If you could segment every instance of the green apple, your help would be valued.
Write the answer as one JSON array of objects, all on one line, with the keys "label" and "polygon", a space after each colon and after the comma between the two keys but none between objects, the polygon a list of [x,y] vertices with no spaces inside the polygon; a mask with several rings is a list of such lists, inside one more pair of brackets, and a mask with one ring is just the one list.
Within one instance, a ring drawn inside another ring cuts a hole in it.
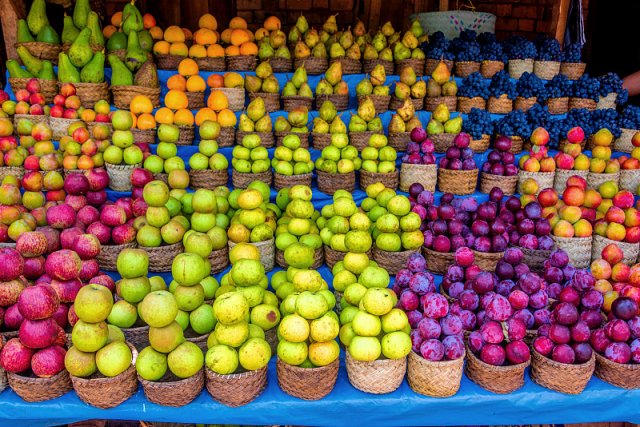
[{"label": "green apple", "polygon": [[200,141],[198,148],[200,153],[206,156],[206,157],[210,157],[214,154],[218,152],[218,147],[219,149],[217,142],[214,140],[210,140],[204,139]]},{"label": "green apple", "polygon": [[157,180],[149,182],[144,188],[143,191],[143,198],[147,205],[151,207],[164,207],[167,202],[169,198],[169,190],[168,186],[164,182]]},{"label": "green apple", "polygon": [[174,321],[163,327],[154,327],[150,326],[149,331],[149,343],[153,349],[162,353],[168,353],[174,350],[179,345],[185,341],[182,327],[175,321]]},{"label": "green apple", "polygon": [[66,352],[64,361],[65,367],[70,374],[76,377],[82,377],[80,378],[88,377],[95,373],[97,369],[95,358],[95,353],[91,352],[81,352],[77,347],[73,346]]},{"label": "green apple", "polygon": [[134,145],[129,147],[125,148],[123,154],[123,158],[126,164],[130,165],[134,165],[142,163],[144,155],[139,147]]},{"label": "green apple", "polygon": [[189,314],[189,321],[192,329],[197,333],[201,335],[207,334],[214,330],[216,322],[212,306],[208,304],[203,304],[194,310]]},{"label": "green apple", "polygon": [[149,279],[145,276],[132,278],[123,278],[119,283],[119,296],[130,303],[135,304],[143,300],[146,295],[150,292],[150,286]]},{"label": "green apple", "polygon": [[148,170],[153,173],[162,173],[164,169],[164,162],[162,158],[156,155],[150,155],[145,159],[144,164],[144,168]]},{"label": "green apple", "polygon": [[150,326],[161,328],[170,324],[175,318],[178,313],[178,304],[173,294],[165,290],[161,290],[152,292],[145,296],[141,303],[139,305],[140,314],[143,320]]},{"label": "green apple", "polygon": [[205,155],[201,153],[195,153],[190,157],[189,161],[189,165],[192,170],[206,170],[209,164],[209,158]]},{"label": "green apple", "polygon": [[148,381],[158,381],[165,375],[168,368],[167,361],[167,356],[155,350],[151,346],[143,348],[138,355],[136,362],[136,369],[138,374],[142,378]]},{"label": "green apple", "polygon": [[214,155],[210,157],[209,161],[209,165],[210,169],[215,170],[227,170],[229,165],[228,166],[228,161],[227,159],[223,154],[219,153],[215,153]]},{"label": "green apple", "polygon": [[134,138],[132,132],[129,130],[114,130],[114,131],[111,137],[112,143],[116,146],[123,149],[132,146],[134,143]]},{"label": "green apple", "polygon": [[72,331],[72,343],[79,351],[86,352],[96,352],[107,343],[109,336],[109,330],[107,325],[105,322],[93,323],[88,323],[78,320]]},{"label": "green apple", "polygon": [[174,156],[164,161],[164,169],[166,173],[169,173],[174,170],[185,170],[185,164],[183,159],[177,156]]},{"label": "green apple", "polygon": [[121,328],[129,328],[133,326],[137,320],[138,316],[136,307],[130,303],[125,300],[118,300],[113,306],[109,315],[107,319],[110,324],[117,326]]},{"label": "green apple", "polygon": [[159,247],[162,243],[162,238],[160,229],[147,224],[146,224],[141,228],[139,229],[136,235],[136,240],[139,245],[143,247]]},{"label": "green apple", "polygon": [[[239,363],[237,351],[233,348],[226,345],[218,344],[217,345],[211,346],[206,353],[205,362],[208,368],[220,375],[226,375],[234,373],[237,369]],[[212,333],[211,336],[215,336]]]},{"label": "green apple", "polygon": [[130,367],[132,362],[132,354],[131,350],[125,342],[111,342],[96,352],[96,365],[101,374],[107,377],[114,377],[122,373]]},{"label": "green apple", "polygon": [[194,286],[186,286],[178,285],[174,292],[174,295],[180,310],[189,312],[194,310],[204,302],[204,289],[199,283]]},{"label": "green apple", "polygon": [[199,134],[202,140],[213,140],[217,139],[220,133],[221,128],[220,124],[214,121],[207,120],[200,124],[199,130]]},{"label": "green apple", "polygon": [[161,124],[157,130],[158,139],[163,142],[174,143],[178,140],[180,132],[178,127],[174,125],[166,124]]},{"label": "green apple", "polygon": [[103,155],[105,162],[112,164],[118,165],[122,163],[123,157],[123,150],[115,145],[110,145],[105,151]]},{"label": "green apple", "polygon": [[147,253],[143,250],[137,249],[126,248],[119,253],[117,259],[117,270],[122,277],[125,278],[146,277],[148,273],[148,269],[149,261]]},{"label": "green apple", "polygon": [[180,345],[168,355],[168,366],[170,371],[179,378],[188,378],[196,374],[204,366],[204,356],[202,351],[196,344],[186,341]]}]

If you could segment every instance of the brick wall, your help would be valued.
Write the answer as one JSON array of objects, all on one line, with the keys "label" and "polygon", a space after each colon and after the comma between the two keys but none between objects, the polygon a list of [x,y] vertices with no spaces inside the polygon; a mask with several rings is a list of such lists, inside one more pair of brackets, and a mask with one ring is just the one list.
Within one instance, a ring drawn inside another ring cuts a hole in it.
[{"label": "brick wall", "polygon": [[319,29],[330,14],[338,14],[337,19],[339,27],[345,27],[353,24],[357,15],[356,10],[357,4],[357,0],[236,0],[237,15],[244,18],[255,27],[260,27],[265,18],[271,15],[275,15],[279,17],[285,29],[293,25],[300,14],[304,14],[310,25]]}]

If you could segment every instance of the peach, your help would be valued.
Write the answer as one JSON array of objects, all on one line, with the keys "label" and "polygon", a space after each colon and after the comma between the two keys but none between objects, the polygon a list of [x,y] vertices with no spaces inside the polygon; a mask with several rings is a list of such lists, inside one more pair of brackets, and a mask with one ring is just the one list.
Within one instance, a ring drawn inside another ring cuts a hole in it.
[{"label": "peach", "polygon": [[55,105],[51,107],[50,114],[51,117],[60,118],[62,118],[64,114],[64,108],[58,105]]},{"label": "peach", "polygon": [[553,235],[560,237],[564,237],[568,238],[573,237],[575,232],[573,227],[571,223],[561,218],[555,225],[553,229]]},{"label": "peach", "polygon": [[594,230],[595,234],[602,236],[605,236],[608,225],[608,223],[603,219],[598,219],[594,224]]},{"label": "peach", "polygon": [[635,147],[640,147],[640,132],[636,132],[633,136],[631,140],[632,145]]},{"label": "peach", "polygon": [[53,103],[54,105],[64,107],[65,103],[66,97],[60,94],[56,94],[53,99]]},{"label": "peach", "polygon": [[522,184],[521,186],[521,190],[522,194],[527,195],[535,194],[537,193],[539,188],[538,185],[537,181],[531,178],[527,178]]},{"label": "peach", "polygon": [[30,171],[26,172],[22,179],[21,183],[24,190],[34,192],[41,191],[43,187],[43,177],[41,173],[37,171]]},{"label": "peach", "polygon": [[579,154],[575,159],[574,164],[574,169],[577,170],[589,170],[591,160],[587,155],[583,154]]},{"label": "peach", "polygon": [[31,136],[37,141],[50,141],[52,138],[52,133],[51,128],[47,125],[43,123],[38,123],[33,126]]},{"label": "peach", "polygon": [[623,288],[621,295],[624,297],[626,297],[630,298],[636,302],[636,303],[640,302],[640,288],[635,287],[631,286],[626,286],[628,287]]},{"label": "peach", "polygon": [[606,173],[615,173],[619,172],[620,168],[620,164],[618,160],[616,159],[612,159],[608,161],[604,171]]},{"label": "peach", "polygon": [[602,279],[598,280],[597,280],[594,286],[594,289],[598,291],[604,295],[606,293],[612,290],[613,289],[611,284],[608,280]]},{"label": "peach", "polygon": [[627,227],[635,227],[640,226],[640,212],[636,209],[632,207],[631,207],[625,210],[625,218],[624,225]]},{"label": "peach", "polygon": [[617,193],[612,199],[614,206],[624,209],[631,208],[634,204],[634,197],[633,193],[627,190],[624,190]]},{"label": "peach", "polygon": [[621,241],[625,238],[626,234],[626,230],[624,225],[616,223],[609,223],[607,227],[606,237],[612,240]]},{"label": "peach", "polygon": [[530,152],[531,156],[539,160],[543,159],[543,158],[547,157],[548,153],[548,148],[545,146],[535,146],[535,145],[531,148]]},{"label": "peach", "polygon": [[621,168],[625,170],[631,170],[640,169],[640,160],[639,160],[635,158],[629,158],[631,159],[627,159],[622,163]]},{"label": "peach", "polygon": [[618,292],[614,291],[609,291],[604,294],[603,310],[604,308],[605,312],[610,312],[612,303],[617,299],[619,295]]},{"label": "peach", "polygon": [[572,186],[577,187],[585,191],[587,190],[587,184],[586,179],[578,175],[573,175],[568,178],[566,183],[567,187]]},{"label": "peach", "polygon": [[39,93],[32,93],[29,98],[29,102],[32,106],[37,105],[43,106],[46,102],[43,94]]},{"label": "peach", "polygon": [[92,156],[98,152],[98,149],[96,143],[92,140],[87,140],[81,147],[81,153],[88,156]]},{"label": "peach", "polygon": [[555,206],[551,206],[547,207],[544,207],[542,210],[542,217],[547,218],[551,217],[549,216],[557,215],[557,210]]},{"label": "peach", "polygon": [[612,199],[618,191],[618,184],[613,181],[609,181],[602,183],[598,188],[598,190],[601,195],[603,199]]},{"label": "peach", "polygon": [[558,201],[558,194],[553,188],[548,188],[541,191],[538,196],[538,201],[543,208],[555,206]]},{"label": "peach", "polygon": [[31,93],[25,89],[21,89],[15,92],[16,101],[28,103]]},{"label": "peach", "polygon": [[591,263],[591,272],[595,279],[609,279],[611,276],[612,269],[610,264],[606,260],[602,259],[598,259]]},{"label": "peach", "polygon": [[633,265],[630,269],[628,280],[629,284],[633,285],[634,286],[640,286],[640,264]]},{"label": "peach", "polygon": [[567,133],[567,139],[570,143],[577,144],[582,143],[585,139],[585,135],[584,130],[580,127],[572,127]]},{"label": "peach", "polygon": [[580,188],[573,186],[568,186],[563,193],[562,200],[569,206],[580,206],[583,204],[585,197],[585,192]]},{"label": "peach", "polygon": [[60,89],[59,93],[64,96],[67,97],[76,95],[76,90],[75,86],[71,83],[64,83],[60,88]]},{"label": "peach", "polygon": [[560,220],[560,218],[558,214],[556,213],[549,216],[547,218],[552,229],[555,227]]},{"label": "peach", "polygon": [[24,102],[18,102],[15,107],[15,114],[22,114],[24,115],[29,114],[30,109],[28,108],[30,107],[28,103]]},{"label": "peach", "polygon": [[29,155],[24,161],[24,165],[25,169],[30,170],[39,170],[40,168],[39,163],[39,159],[37,156],[33,155]]},{"label": "peach", "polygon": [[602,202],[602,196],[596,190],[592,189],[585,190],[583,205],[588,208],[596,209]]},{"label": "peach", "polygon": [[610,223],[613,223],[624,224],[625,220],[625,211],[619,208],[620,207],[612,206],[607,212],[605,216],[605,220]]},{"label": "peach", "polygon": [[65,107],[67,108],[71,108],[76,110],[80,108],[82,106],[80,98],[76,95],[72,95],[72,96],[67,97],[65,101]]},{"label": "peach", "polygon": [[598,158],[592,158],[590,164],[590,169],[589,167],[590,172],[597,173],[603,173],[606,167],[606,160],[605,160]]},{"label": "peach", "polygon": [[41,105],[37,104],[34,104],[29,107],[29,113],[27,114],[36,115],[43,115],[45,114],[45,110],[44,109]]},{"label": "peach", "polygon": [[532,133],[530,137],[530,139],[531,143],[537,146],[541,146],[546,145],[549,141],[550,138],[548,133],[547,130],[541,127],[537,127]]},{"label": "peach", "polygon": [[[521,156],[519,161],[518,162],[519,168],[522,169],[524,168],[524,164],[531,156],[528,154],[524,154],[526,155]],[[209,86],[214,87],[209,83],[208,82]],[[215,74],[211,75],[214,76]]]},{"label": "peach", "polygon": [[602,128],[592,135],[592,141],[595,146],[608,147],[613,141],[614,137],[610,130],[606,128]]},{"label": "peach", "polygon": [[572,170],[574,166],[574,159],[571,155],[564,153],[560,153],[556,155],[555,160],[556,164],[559,169],[568,170]]},{"label": "peach", "polygon": [[579,219],[574,225],[574,235],[577,237],[588,237],[593,235],[593,229],[591,223],[585,219]]},{"label": "peach", "polygon": [[46,196],[47,201],[56,202],[61,202],[65,200],[66,194],[64,190],[50,190],[52,191],[47,191]]},{"label": "peach", "polygon": [[77,127],[73,132],[71,136],[72,136],[73,140],[81,144],[85,142],[89,139],[90,135],[88,130],[84,127]]},{"label": "peach", "polygon": [[540,171],[543,172],[551,172],[555,171],[556,167],[556,165],[554,159],[550,157],[546,157],[541,160],[540,161]]},{"label": "peach", "polygon": [[522,169],[528,172],[539,172],[541,167],[540,163],[537,159],[533,158],[528,158],[524,163],[522,167]]},{"label": "peach", "polygon": [[629,228],[626,231],[625,242],[630,243],[636,243],[640,242],[640,227],[636,226]]},{"label": "peach", "polygon": [[622,262],[619,262],[612,266],[611,273],[611,280],[618,282],[625,282],[628,280],[630,273],[630,267]]},{"label": "peach", "polygon": [[576,157],[581,154],[582,150],[579,144],[565,144],[562,151],[573,158],[577,158]]},{"label": "peach", "polygon": [[596,218],[596,210],[591,208],[587,208],[583,206],[581,208],[580,206],[581,212],[581,219],[585,219],[591,223],[595,222]]},{"label": "peach", "polygon": [[559,214],[561,219],[565,220],[572,224],[574,224],[581,219],[582,213],[581,209],[576,206],[565,206],[559,210]]}]

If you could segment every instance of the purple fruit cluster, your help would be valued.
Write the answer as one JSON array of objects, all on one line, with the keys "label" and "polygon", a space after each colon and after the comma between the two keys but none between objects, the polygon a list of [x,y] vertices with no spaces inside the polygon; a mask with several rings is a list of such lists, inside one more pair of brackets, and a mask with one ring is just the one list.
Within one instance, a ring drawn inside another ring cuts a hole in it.
[{"label": "purple fruit cluster", "polygon": [[509,240],[509,236],[507,230],[508,223],[503,220],[499,214],[504,208],[502,200],[504,195],[501,189],[494,186],[489,195],[489,200],[480,204],[477,210],[471,217],[470,229],[474,238],[472,248],[479,252],[502,252],[506,250]]},{"label": "purple fruit cluster", "polygon": [[500,136],[496,140],[494,146],[496,148],[489,153],[487,161],[483,164],[482,171],[489,174],[501,176],[514,176],[518,174],[518,169],[515,163],[515,158],[514,154],[510,152],[512,144],[511,138]]},{"label": "purple fruit cluster", "polygon": [[409,188],[409,200],[411,204],[411,210],[419,215],[422,221],[421,226],[421,231],[425,231],[427,228],[427,209],[435,203],[434,194],[430,191],[424,189],[424,186],[420,183],[413,183]]},{"label": "purple fruit cluster", "polygon": [[551,226],[548,219],[543,217],[542,206],[536,201],[528,203],[523,209],[519,197],[510,196],[505,203],[505,209],[499,214],[507,226],[510,245],[533,250],[551,250],[555,243],[551,237]]},{"label": "purple fruit cluster", "polygon": [[638,306],[636,302],[630,298],[622,297],[615,300],[612,305],[611,318],[603,327],[592,332],[590,338],[590,343],[594,350],[613,362],[622,364],[633,363],[640,363],[640,318],[636,314],[638,311]]},{"label": "purple fruit cluster", "polygon": [[465,352],[463,338],[463,317],[453,313],[446,298],[442,295],[437,293],[433,277],[426,269],[426,262],[423,256],[416,253],[411,255],[407,263],[407,268],[399,271],[393,288],[398,296],[398,307],[404,310],[407,315],[412,330],[410,335],[412,342],[413,351],[430,361],[453,360],[463,357]]},{"label": "purple fruit cluster", "polygon": [[473,158],[474,152],[469,146],[471,140],[469,135],[465,133],[460,133],[454,137],[452,146],[447,149],[445,156],[439,160],[439,167],[444,169],[455,170],[471,170],[478,169]]},{"label": "purple fruit cluster", "polygon": [[427,133],[422,127],[417,127],[412,130],[410,135],[411,141],[408,143],[406,152],[402,158],[403,163],[428,165],[435,164],[436,161],[434,151],[435,153],[435,148],[433,142],[427,138]]}]

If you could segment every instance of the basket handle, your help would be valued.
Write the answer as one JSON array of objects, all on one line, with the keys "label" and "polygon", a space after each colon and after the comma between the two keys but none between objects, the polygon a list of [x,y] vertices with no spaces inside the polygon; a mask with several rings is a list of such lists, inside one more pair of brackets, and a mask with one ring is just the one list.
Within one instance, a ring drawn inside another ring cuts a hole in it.
[{"label": "basket handle", "polygon": [[456,8],[457,10],[461,10],[462,8],[471,10],[471,11],[475,12],[476,10],[476,8],[473,3],[472,0],[466,0],[461,6],[459,0],[456,0]]}]

